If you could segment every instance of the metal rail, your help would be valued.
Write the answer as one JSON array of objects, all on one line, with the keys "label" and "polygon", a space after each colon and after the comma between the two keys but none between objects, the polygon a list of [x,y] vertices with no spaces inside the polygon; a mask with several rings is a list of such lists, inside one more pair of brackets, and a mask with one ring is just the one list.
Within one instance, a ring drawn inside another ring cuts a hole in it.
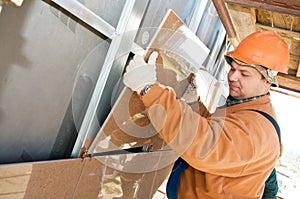
[{"label": "metal rail", "polygon": [[118,33],[116,29],[96,14],[92,11],[76,0],[53,0],[51,1],[55,3],[66,10],[86,23],[109,38],[111,39],[117,35]]}]

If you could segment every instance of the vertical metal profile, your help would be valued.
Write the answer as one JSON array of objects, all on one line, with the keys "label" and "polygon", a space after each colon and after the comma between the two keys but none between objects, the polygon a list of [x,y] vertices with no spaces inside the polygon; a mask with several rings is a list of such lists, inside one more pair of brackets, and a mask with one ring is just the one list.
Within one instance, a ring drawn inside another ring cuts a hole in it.
[{"label": "vertical metal profile", "polygon": [[194,33],[196,32],[198,28],[204,12],[206,8],[208,1],[209,0],[197,0],[194,6],[194,8],[192,16],[190,21],[188,25],[189,29],[193,31]]},{"label": "vertical metal profile", "polygon": [[[93,139],[96,135],[99,129],[99,122],[97,116],[97,111],[100,105],[100,99],[101,101],[101,106],[110,106],[110,100],[102,100],[108,96],[104,96],[112,93],[112,88],[107,89],[110,85],[107,84],[113,84],[121,75],[126,62],[126,60],[123,60],[122,63],[115,64],[115,60],[119,53],[123,53],[127,51],[128,55],[134,40],[135,36],[140,23],[144,12],[147,5],[148,0],[127,0],[124,7],[118,24],[116,29],[118,33],[118,36],[114,37],[111,43],[99,77],[98,79],[86,113],[79,131],[78,137],[75,144],[72,152],[71,157],[78,157],[81,149],[84,145],[84,142],[89,138]],[[124,38],[125,32],[128,31],[132,31],[133,34],[128,34],[128,36]],[[122,64],[122,69],[118,68]],[[127,50],[122,49],[127,47]]]},{"label": "vertical metal profile", "polygon": [[223,42],[226,36],[226,32],[221,23],[219,23],[218,31],[214,40],[214,45],[212,49],[211,50],[210,54],[210,58],[207,63],[207,68],[213,76],[217,76],[215,75],[217,74],[219,69],[218,64],[219,59],[218,58],[220,54],[220,52],[222,48]]}]

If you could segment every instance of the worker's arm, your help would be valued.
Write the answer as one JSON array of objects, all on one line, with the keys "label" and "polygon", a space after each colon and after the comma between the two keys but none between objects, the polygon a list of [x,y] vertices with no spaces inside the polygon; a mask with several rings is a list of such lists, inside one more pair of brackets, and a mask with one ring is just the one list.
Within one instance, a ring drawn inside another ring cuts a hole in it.
[{"label": "worker's arm", "polygon": [[[147,109],[149,119],[162,138],[194,168],[212,173],[225,175],[234,177],[249,172],[255,172],[246,169],[249,164],[256,164],[257,168],[267,165],[269,166],[277,157],[270,148],[278,149],[278,141],[274,133],[274,139],[270,139],[270,135],[273,130],[272,124],[263,121],[259,122],[259,119],[253,111],[237,114],[233,114],[225,116],[225,112],[212,117],[205,118],[192,110],[191,107],[184,102],[176,98],[174,90],[155,84],[147,94],[141,97]],[[256,120],[251,120],[251,116],[258,121],[254,125],[249,125]],[[262,143],[262,139],[269,142]],[[247,118],[242,120],[240,118]]]},{"label": "worker's arm", "polygon": [[[199,99],[197,104],[199,112],[199,113],[202,117],[206,117],[207,118],[211,116],[211,114],[206,107],[202,102],[200,98]],[[193,110],[195,110],[194,108]]]},{"label": "worker's arm", "polygon": [[[248,164],[257,164],[257,167],[268,165],[278,157],[269,149],[278,147],[278,142],[274,134],[275,139],[269,139],[269,133],[265,127],[264,122],[256,118],[256,121],[248,119],[250,115],[234,114],[228,115],[222,114],[206,117],[192,110],[192,108],[183,101],[176,98],[176,95],[172,88],[162,86],[156,83],[150,88],[141,93],[143,102],[147,110],[148,116],[152,124],[163,139],[166,142],[194,168],[212,173],[230,176],[240,175],[242,173],[253,172],[246,169]],[[141,66],[135,64],[124,74],[124,81],[125,85],[135,91],[143,90],[149,83],[148,78],[141,77],[141,73],[150,77],[154,77],[155,71],[155,67],[144,62]],[[274,130],[272,124],[267,124],[270,131]],[[265,143],[261,143],[261,140],[269,140]],[[250,124],[257,121],[256,125],[248,125]],[[143,73],[143,69],[147,70],[147,74]],[[153,83],[155,78],[151,78]],[[252,110],[250,114],[254,114]],[[240,118],[247,118],[242,120]]]}]

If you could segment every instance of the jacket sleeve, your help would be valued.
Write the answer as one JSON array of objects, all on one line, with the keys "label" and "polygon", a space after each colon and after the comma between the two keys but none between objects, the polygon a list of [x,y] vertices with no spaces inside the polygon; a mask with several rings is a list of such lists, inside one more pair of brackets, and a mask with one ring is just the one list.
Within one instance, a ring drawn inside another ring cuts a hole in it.
[{"label": "jacket sleeve", "polygon": [[[267,133],[248,133],[251,132],[265,132],[266,127],[259,124],[251,125],[252,120],[241,120],[241,118],[248,118],[248,113],[226,115],[226,112],[220,113],[215,116],[203,117],[199,114],[195,112],[184,102],[176,98],[175,94],[171,88],[162,87],[158,85],[154,85],[150,91],[142,98],[153,126],[165,142],[193,167],[200,170],[212,173],[230,176],[234,177],[243,174],[253,172],[257,169],[263,168],[273,162],[279,157],[270,152],[270,147],[278,147],[278,143],[273,140],[267,143],[263,143],[259,140],[269,140]],[[267,125],[267,130],[272,131],[272,125]],[[247,164],[252,164],[256,165],[249,169]],[[252,113],[255,117],[257,113]]]},{"label": "jacket sleeve", "polygon": [[192,110],[199,114],[200,114],[200,116],[204,117],[208,118],[207,117],[211,116],[211,114],[207,109],[203,103],[201,101],[199,96],[199,99],[193,103],[188,105],[191,106]]}]

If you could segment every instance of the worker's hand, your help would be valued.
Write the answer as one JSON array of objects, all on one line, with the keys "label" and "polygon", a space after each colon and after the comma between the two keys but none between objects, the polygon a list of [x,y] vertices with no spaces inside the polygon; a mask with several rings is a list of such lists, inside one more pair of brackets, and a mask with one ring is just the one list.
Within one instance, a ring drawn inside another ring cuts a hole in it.
[{"label": "worker's hand", "polygon": [[155,50],[150,56],[147,64],[146,62],[145,62],[143,57],[139,55],[136,54],[130,62],[126,69],[126,71],[123,78],[123,81],[126,86],[132,90],[137,92],[138,94],[146,85],[150,85],[153,84],[157,81],[156,72],[156,65],[155,65],[158,54]]}]

